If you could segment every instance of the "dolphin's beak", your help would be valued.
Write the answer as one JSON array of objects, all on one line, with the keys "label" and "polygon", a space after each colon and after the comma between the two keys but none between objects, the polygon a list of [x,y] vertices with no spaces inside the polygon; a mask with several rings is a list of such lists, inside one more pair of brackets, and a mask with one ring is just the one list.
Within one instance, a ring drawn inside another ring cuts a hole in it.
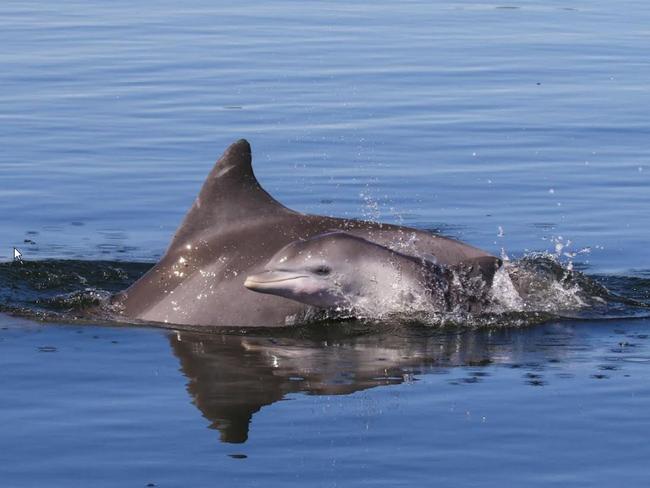
[{"label": "dolphin's beak", "polygon": [[281,271],[266,271],[258,274],[248,276],[244,282],[244,286],[249,289],[255,291],[265,291],[284,286],[288,282],[298,279],[307,277],[308,276],[296,274],[295,272]]}]

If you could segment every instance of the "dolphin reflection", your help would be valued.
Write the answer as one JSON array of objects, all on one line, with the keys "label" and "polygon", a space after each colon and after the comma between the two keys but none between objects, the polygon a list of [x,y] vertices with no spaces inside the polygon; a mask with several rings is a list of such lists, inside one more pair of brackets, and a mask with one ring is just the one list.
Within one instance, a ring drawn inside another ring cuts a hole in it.
[{"label": "dolphin reflection", "polygon": [[287,394],[299,392],[316,395],[343,395],[375,387],[413,381],[417,375],[447,372],[451,367],[517,363],[523,356],[529,365],[535,348],[543,354],[542,363],[562,353],[562,347],[539,348],[544,341],[551,346],[559,341],[564,343],[572,334],[566,326],[550,325],[531,329],[463,330],[432,330],[412,329],[354,336],[331,330],[313,332],[314,336],[302,337],[211,335],[189,332],[178,332],[169,335],[170,344],[188,381],[187,389],[194,403],[215,430],[220,432],[221,442],[242,443],[247,441],[251,417],[263,407],[283,399]]}]

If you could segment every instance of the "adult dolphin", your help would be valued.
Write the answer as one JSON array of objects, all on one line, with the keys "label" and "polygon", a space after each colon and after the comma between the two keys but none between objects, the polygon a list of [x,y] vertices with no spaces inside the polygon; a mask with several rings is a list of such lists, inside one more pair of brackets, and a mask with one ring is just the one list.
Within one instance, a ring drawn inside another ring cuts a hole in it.
[{"label": "adult dolphin", "polygon": [[115,297],[114,302],[123,317],[151,322],[195,326],[271,327],[291,325],[302,322],[313,310],[310,306],[279,296],[257,293],[243,287],[246,276],[262,271],[263,267],[278,250],[293,241],[304,239],[332,230],[341,230],[406,254],[417,256],[427,255],[441,265],[451,265],[474,258],[491,257],[489,253],[455,240],[411,228],[380,223],[303,214],[286,208],[270,196],[259,184],[252,170],[251,147],[243,138],[231,145],[217,162],[207,178],[197,198],[175,234],[165,255],[155,266],[124,292]]}]

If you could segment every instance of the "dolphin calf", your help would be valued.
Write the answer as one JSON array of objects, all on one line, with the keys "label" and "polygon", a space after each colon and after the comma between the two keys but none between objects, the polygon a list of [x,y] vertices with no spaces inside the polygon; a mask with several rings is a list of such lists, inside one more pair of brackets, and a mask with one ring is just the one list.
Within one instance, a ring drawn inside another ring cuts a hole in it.
[{"label": "dolphin calf", "polygon": [[257,293],[244,287],[246,277],[258,273],[276,252],[291,242],[309,238],[333,230],[340,230],[409,256],[426,256],[442,265],[452,265],[471,259],[483,257],[497,260],[487,252],[453,239],[406,227],[379,223],[304,214],[288,209],[271,197],[259,184],[253,172],[250,144],[242,139],[231,145],[217,162],[204,183],[197,198],[177,230],[165,254],[158,263],[130,287],[112,299],[116,309],[124,318],[159,323],[196,326],[272,327],[292,325],[306,321],[314,311],[312,306],[277,295]]},{"label": "dolphin calf", "polygon": [[393,314],[406,315],[416,313],[438,314],[481,311],[479,305],[487,299],[494,275],[501,262],[491,257],[471,258],[450,266],[443,266],[424,258],[409,256],[345,232],[336,231],[291,243],[279,250],[265,266],[265,271],[245,278],[244,286],[250,290],[281,296],[324,309],[347,311],[356,316],[379,318]]}]

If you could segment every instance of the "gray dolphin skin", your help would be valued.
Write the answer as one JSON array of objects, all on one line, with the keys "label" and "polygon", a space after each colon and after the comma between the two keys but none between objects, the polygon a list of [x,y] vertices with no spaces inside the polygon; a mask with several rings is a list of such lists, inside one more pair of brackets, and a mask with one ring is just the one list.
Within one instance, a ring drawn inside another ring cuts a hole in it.
[{"label": "gray dolphin skin", "polygon": [[335,230],[340,230],[406,255],[434,257],[437,264],[450,265],[481,257],[496,259],[488,253],[459,241],[411,228],[379,223],[304,214],[286,208],[270,196],[259,184],[252,170],[251,147],[243,138],[231,145],[217,162],[205,181],[198,196],[174,236],[164,256],[156,265],[125,291],[115,297],[113,302],[124,318],[158,323],[197,326],[270,327],[293,325],[304,321],[314,310],[310,305],[276,295],[258,293],[243,286],[247,277],[263,271],[266,264],[276,252],[291,242],[305,239]]},{"label": "gray dolphin skin", "polygon": [[[319,235],[308,239],[291,243],[277,252],[266,265],[264,272],[249,276],[243,284],[250,290],[281,296],[321,308],[333,310],[347,310],[358,316],[377,318],[394,314],[426,313],[435,314],[460,311],[460,304],[468,303],[474,298],[473,305],[479,303],[491,286],[494,275],[501,262],[491,257],[472,258],[450,266],[442,266],[423,258],[409,256],[354,235],[338,231]],[[478,307],[473,306],[468,309],[462,306],[462,311],[479,312]],[[468,278],[474,282],[473,286],[465,286]]]}]

